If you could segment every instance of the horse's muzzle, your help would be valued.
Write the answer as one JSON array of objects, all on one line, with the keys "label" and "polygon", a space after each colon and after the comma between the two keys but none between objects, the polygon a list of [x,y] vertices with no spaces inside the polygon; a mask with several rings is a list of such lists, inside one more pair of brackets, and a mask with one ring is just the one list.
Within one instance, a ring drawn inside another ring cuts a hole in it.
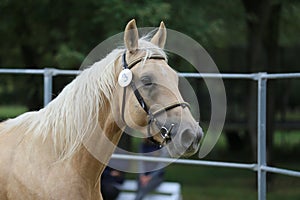
[{"label": "horse's muzzle", "polygon": [[201,127],[199,126],[193,130],[188,128],[182,132],[181,137],[182,144],[185,149],[186,149],[186,153],[189,154],[197,152],[198,148],[199,149],[201,138],[202,140],[203,135],[204,135]]}]

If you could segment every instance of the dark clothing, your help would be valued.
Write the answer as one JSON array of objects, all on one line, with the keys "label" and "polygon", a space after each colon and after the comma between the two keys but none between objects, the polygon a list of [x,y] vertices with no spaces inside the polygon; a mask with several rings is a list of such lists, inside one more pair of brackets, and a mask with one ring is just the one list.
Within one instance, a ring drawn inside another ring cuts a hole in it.
[{"label": "dark clothing", "polygon": [[[124,181],[124,173],[116,170],[109,167],[106,167],[101,177],[101,192],[104,200],[112,200],[116,199],[120,192],[119,188],[118,190],[118,185],[121,185]],[[118,172],[117,174],[119,174],[118,176],[112,175],[112,173],[114,170]]]},{"label": "dark clothing", "polygon": [[[145,196],[156,188],[163,182],[164,178],[164,172],[165,174],[163,167],[161,164],[162,163],[154,162],[141,161],[139,164],[139,171],[142,172],[139,176],[138,179],[138,191],[135,200],[142,200]],[[160,157],[164,156],[164,151],[157,146],[146,141],[141,144],[141,145],[139,149],[141,154],[142,152],[145,156],[146,155],[157,157]],[[149,180],[146,185],[142,185],[142,177],[146,177],[145,176],[149,177]]]},{"label": "dark clothing", "polygon": [[110,183],[106,184],[106,185],[101,187],[101,191],[103,199],[104,200],[115,200],[118,196],[120,192],[120,190],[115,187],[115,186]]},{"label": "dark clothing", "polygon": [[[152,162],[142,161],[138,164],[140,164],[139,169],[143,174],[147,175],[152,174],[156,174],[160,177],[163,177],[164,173],[164,169],[162,165],[161,167],[161,164],[157,162]],[[164,153],[160,147],[149,142],[143,142],[139,148],[139,152],[144,154],[145,156],[162,157]]]}]

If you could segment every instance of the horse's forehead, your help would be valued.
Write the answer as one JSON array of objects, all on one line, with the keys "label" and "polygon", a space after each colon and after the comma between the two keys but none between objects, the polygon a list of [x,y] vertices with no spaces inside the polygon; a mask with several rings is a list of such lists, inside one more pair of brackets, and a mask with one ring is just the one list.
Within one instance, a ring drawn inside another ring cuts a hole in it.
[{"label": "horse's forehead", "polygon": [[163,60],[159,60],[151,59],[144,64],[144,66],[141,66],[141,71],[139,72],[143,73],[150,72],[156,76],[162,76],[166,79],[170,78],[174,78],[177,76],[175,71]]}]

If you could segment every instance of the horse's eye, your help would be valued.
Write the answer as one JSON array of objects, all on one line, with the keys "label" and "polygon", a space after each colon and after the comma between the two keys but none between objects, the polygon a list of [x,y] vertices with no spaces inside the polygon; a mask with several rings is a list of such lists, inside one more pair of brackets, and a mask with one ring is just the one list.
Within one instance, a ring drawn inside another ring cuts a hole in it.
[{"label": "horse's eye", "polygon": [[141,81],[144,86],[151,86],[153,84],[151,78],[147,76],[148,77],[143,77],[142,76]]}]

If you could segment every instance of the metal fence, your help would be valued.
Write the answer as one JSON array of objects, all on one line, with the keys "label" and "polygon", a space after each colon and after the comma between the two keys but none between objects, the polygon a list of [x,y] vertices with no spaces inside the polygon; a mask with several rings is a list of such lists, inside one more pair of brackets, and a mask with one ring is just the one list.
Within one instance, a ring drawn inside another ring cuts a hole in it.
[{"label": "metal fence", "polygon": [[[118,159],[133,160],[142,160],[146,161],[174,163],[193,165],[224,167],[245,169],[249,169],[257,172],[257,177],[258,185],[257,183],[258,199],[261,200],[266,200],[266,173],[269,172],[292,176],[300,177],[300,172],[298,171],[291,170],[268,166],[266,160],[266,102],[267,84],[267,80],[272,79],[281,79],[300,78],[300,73],[269,74],[264,72],[248,74],[214,74],[206,73],[202,74],[196,73],[179,73],[179,76],[197,78],[212,78],[235,79],[247,79],[257,81],[257,147],[257,163],[249,163],[251,164],[244,163],[224,162],[200,160],[182,159],[163,158],[138,156],[115,154],[111,157]],[[44,105],[47,105],[51,101],[52,93],[52,84],[53,76],[62,75],[76,75],[80,73],[80,71],[74,70],[62,70],[51,68],[47,68],[38,70],[28,69],[0,69],[0,74],[40,74],[44,76]]]}]

